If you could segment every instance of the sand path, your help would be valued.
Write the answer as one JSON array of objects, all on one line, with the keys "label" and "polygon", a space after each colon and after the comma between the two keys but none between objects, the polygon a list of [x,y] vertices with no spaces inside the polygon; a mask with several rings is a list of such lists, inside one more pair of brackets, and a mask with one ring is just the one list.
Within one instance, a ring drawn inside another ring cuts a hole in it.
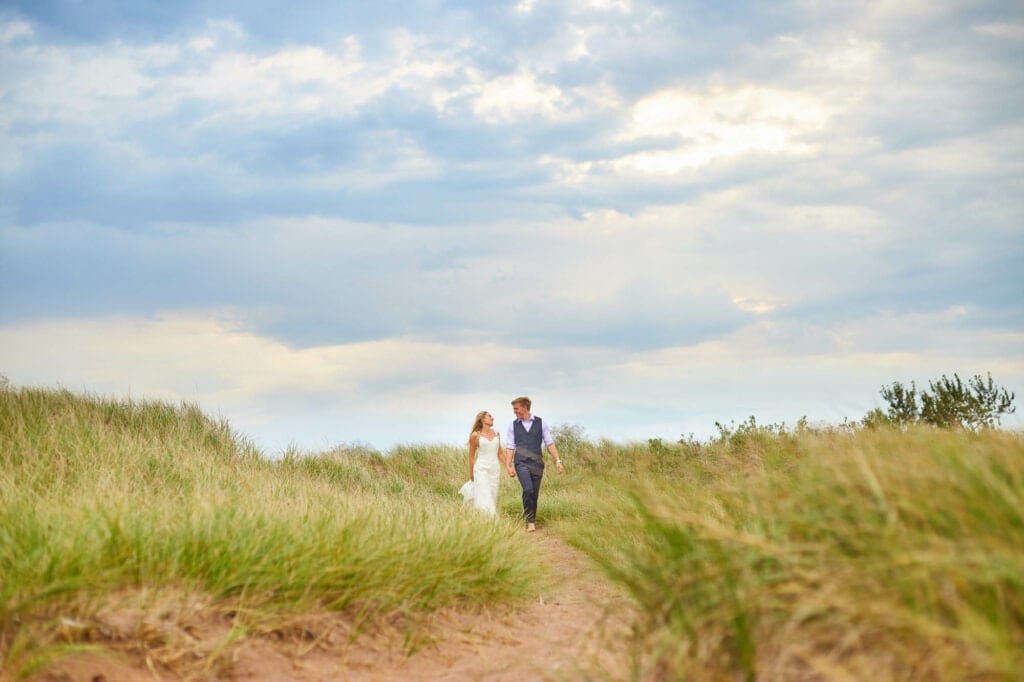
[{"label": "sand path", "polygon": [[551,587],[534,602],[514,610],[468,615],[452,614],[441,619],[446,625],[432,645],[425,647],[406,659],[376,666],[371,670],[349,669],[349,679],[388,682],[395,680],[535,680],[624,679],[629,607],[622,595],[600,575],[585,556],[559,539],[541,531],[531,537],[537,544],[541,558],[556,577]]},{"label": "sand path", "polygon": [[[355,682],[396,682],[400,680],[479,681],[618,679],[628,677],[625,667],[630,608],[626,599],[596,570],[582,553],[542,530],[530,537],[537,545],[539,557],[553,573],[555,581],[535,602],[515,608],[476,613],[452,612],[437,615],[422,634],[429,638],[409,657],[391,647],[382,649],[359,642],[340,654],[329,650],[289,661],[290,672],[278,667],[277,673],[298,680],[333,679]],[[246,663],[247,670],[238,669],[242,678],[267,679]],[[270,674],[266,659],[252,661]]]}]

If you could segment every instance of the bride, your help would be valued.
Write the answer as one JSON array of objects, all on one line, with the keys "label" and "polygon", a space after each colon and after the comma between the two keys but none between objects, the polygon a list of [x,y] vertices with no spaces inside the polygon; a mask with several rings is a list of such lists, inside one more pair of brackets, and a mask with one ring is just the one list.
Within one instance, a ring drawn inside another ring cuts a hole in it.
[{"label": "bride", "polygon": [[490,515],[497,515],[496,505],[502,466],[499,454],[501,450],[500,437],[493,428],[494,418],[488,411],[482,411],[477,414],[468,441],[469,454],[468,459],[470,481],[465,484],[460,491],[464,498],[476,508]]}]

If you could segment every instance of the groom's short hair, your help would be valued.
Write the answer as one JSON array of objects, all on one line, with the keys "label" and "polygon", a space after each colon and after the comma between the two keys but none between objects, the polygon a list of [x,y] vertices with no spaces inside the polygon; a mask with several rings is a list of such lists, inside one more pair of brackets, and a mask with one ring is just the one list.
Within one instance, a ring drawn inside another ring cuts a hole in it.
[{"label": "groom's short hair", "polygon": [[514,406],[520,404],[524,406],[529,411],[531,408],[532,403],[529,397],[521,396],[514,399],[511,403]]}]

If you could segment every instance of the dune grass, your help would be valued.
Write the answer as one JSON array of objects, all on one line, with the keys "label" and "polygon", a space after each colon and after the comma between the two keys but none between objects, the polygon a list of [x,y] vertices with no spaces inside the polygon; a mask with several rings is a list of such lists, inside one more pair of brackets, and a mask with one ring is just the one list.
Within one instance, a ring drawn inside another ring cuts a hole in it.
[{"label": "dune grass", "polygon": [[576,459],[576,481],[555,482],[548,491],[558,502],[548,507],[566,516],[557,526],[631,594],[641,613],[636,651],[638,677],[653,679],[1002,679],[1018,679],[1024,664],[1024,438],[1019,434],[991,431],[822,429],[759,427],[752,422],[709,443],[590,444]]},{"label": "dune grass", "polygon": [[[1024,667],[1024,438],[1019,433],[764,426],[751,422],[725,428],[710,442],[591,443],[577,426],[556,429],[568,473],[545,475],[538,518],[543,532],[559,533],[590,556],[637,604],[633,669],[638,679],[835,679],[1012,680]],[[213,649],[189,652],[200,663],[187,663],[169,635],[153,635],[153,624],[135,628],[136,647],[170,671],[203,677],[229,670],[232,647],[245,638],[284,630],[311,614],[341,612],[355,625],[419,617],[442,607],[523,600],[542,590],[531,545],[521,529],[518,487],[506,479],[497,523],[467,512],[455,492],[463,477],[465,452],[459,445],[405,445],[383,455],[358,445],[317,453],[291,451],[273,462],[196,406],[110,400],[61,391],[2,388],[0,400],[0,662],[10,677],[27,676],[62,654],[108,644],[99,614],[116,602],[158,608],[185,623],[188,608],[221,615],[225,631]]]},{"label": "dune grass", "polygon": [[455,493],[464,464],[459,448],[426,445],[401,449],[389,457],[356,448],[309,454],[293,451],[277,462],[264,458],[224,423],[207,417],[196,406],[114,400],[49,390],[3,388],[0,399],[0,664],[13,677],[33,673],[56,655],[95,643],[95,627],[66,628],[67,623],[85,623],[112,597],[130,592],[190,594],[230,616],[235,633],[250,631],[256,622],[265,630],[304,612],[341,611],[358,624],[400,614],[414,618],[444,606],[515,601],[533,594],[536,569],[528,548],[511,521],[496,523],[465,510]]}]

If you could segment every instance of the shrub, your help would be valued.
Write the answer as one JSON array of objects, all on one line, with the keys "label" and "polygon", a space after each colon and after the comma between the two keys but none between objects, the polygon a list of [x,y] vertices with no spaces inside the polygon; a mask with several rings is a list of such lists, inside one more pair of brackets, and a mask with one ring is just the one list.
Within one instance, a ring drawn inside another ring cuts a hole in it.
[{"label": "shrub", "polygon": [[913,381],[908,388],[898,381],[881,388],[881,394],[889,408],[883,413],[878,407],[867,414],[862,423],[870,427],[888,423],[904,426],[913,423],[921,423],[942,428],[965,428],[974,430],[998,427],[1002,415],[1015,413],[1013,402],[1015,394],[995,384],[990,373],[986,378],[976,375],[965,384],[955,372],[952,379],[944,375],[940,379],[929,382],[929,388],[919,391]]}]

